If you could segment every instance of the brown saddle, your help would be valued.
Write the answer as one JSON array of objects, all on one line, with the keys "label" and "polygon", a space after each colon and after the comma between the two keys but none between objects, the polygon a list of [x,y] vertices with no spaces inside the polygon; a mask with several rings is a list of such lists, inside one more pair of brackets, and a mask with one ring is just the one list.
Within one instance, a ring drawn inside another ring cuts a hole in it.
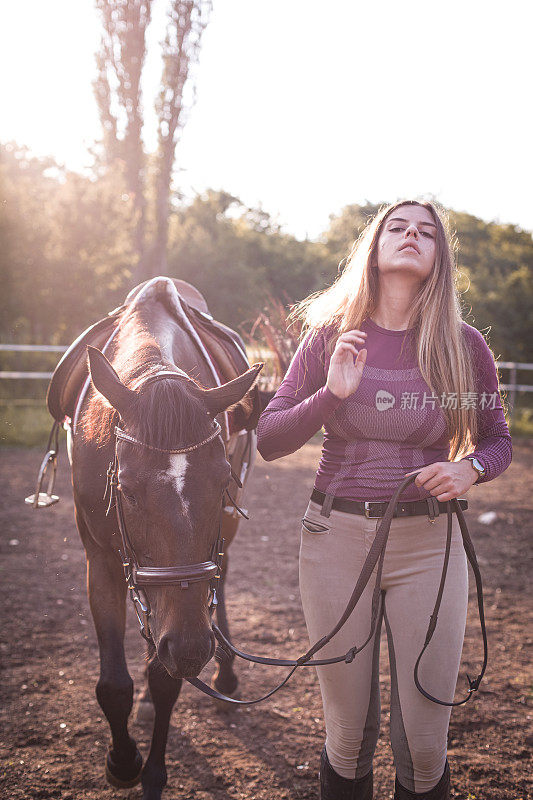
[{"label": "brown saddle", "polygon": [[[156,296],[163,301],[168,297],[169,281],[173,284],[179,296],[182,309],[208,353],[222,382],[230,380],[245,372],[249,367],[244,343],[239,335],[233,330],[213,319],[203,296],[193,285],[179,279],[161,278],[145,282],[134,288],[128,295],[123,305],[112,311],[108,316],[87,328],[70,346],[57,365],[49,385],[47,395],[47,407],[53,418],[60,423],[67,417],[73,418],[78,397],[88,376],[87,346],[91,345],[102,349],[120,323],[122,318],[132,305],[142,301],[143,290],[151,283]],[[254,411],[247,425],[248,430],[256,427],[260,412],[259,392],[255,388]],[[172,313],[172,304],[166,301],[166,306]],[[183,324],[183,320],[174,314],[178,323]]]}]

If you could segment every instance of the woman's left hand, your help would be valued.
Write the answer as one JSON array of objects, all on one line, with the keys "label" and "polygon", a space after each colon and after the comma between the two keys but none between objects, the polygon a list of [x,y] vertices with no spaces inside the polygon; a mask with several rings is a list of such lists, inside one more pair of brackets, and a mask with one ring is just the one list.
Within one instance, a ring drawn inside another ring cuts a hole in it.
[{"label": "woman's left hand", "polygon": [[405,474],[406,476],[414,473],[419,472],[414,482],[416,486],[423,488],[430,492],[438,501],[443,502],[457,498],[465,494],[478,479],[478,474],[468,459],[457,462],[437,462]]}]

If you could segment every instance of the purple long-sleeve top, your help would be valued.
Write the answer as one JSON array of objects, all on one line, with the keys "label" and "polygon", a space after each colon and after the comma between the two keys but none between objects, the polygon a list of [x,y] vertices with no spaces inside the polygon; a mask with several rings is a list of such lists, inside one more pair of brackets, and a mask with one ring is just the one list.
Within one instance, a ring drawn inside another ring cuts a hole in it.
[{"label": "purple long-sleeve top", "polygon": [[[389,500],[406,473],[436,462],[448,461],[450,444],[442,406],[446,403],[474,404],[477,412],[478,438],[474,453],[487,471],[476,483],[491,481],[509,467],[512,457],[512,444],[499,393],[497,372],[493,357],[481,333],[463,321],[463,329],[472,350],[477,385],[466,396],[433,395],[419,370],[414,349],[408,348],[409,340],[413,341],[414,329],[395,331],[382,328],[368,317],[360,327],[366,333],[367,359],[357,391],[344,400],[339,399],[325,386],[331,356],[326,349],[326,330],[322,330],[311,342],[309,334],[300,345],[278,390],[260,418],[257,431],[259,451],[265,460],[270,461],[296,451],[323,427],[324,441],[314,487],[327,494],[357,500]],[[413,482],[403,491],[402,500],[415,500],[432,496],[428,490],[417,487]],[[409,338],[400,357],[400,349],[405,336]]]}]

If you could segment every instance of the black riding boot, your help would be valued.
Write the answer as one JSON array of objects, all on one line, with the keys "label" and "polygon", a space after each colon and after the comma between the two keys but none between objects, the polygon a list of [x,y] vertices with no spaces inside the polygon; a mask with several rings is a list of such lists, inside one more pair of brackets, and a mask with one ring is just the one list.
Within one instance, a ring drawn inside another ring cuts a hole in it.
[{"label": "black riding boot", "polygon": [[448,761],[446,761],[445,769],[442,776],[437,785],[428,791],[420,793],[414,793],[404,788],[399,782],[396,776],[394,800],[449,800],[450,796],[450,771]]},{"label": "black riding boot", "polygon": [[373,794],[373,773],[371,770],[367,775],[360,779],[347,779],[341,776],[334,770],[329,761],[325,746],[324,747],[321,754],[320,765],[320,800],[372,800]]}]

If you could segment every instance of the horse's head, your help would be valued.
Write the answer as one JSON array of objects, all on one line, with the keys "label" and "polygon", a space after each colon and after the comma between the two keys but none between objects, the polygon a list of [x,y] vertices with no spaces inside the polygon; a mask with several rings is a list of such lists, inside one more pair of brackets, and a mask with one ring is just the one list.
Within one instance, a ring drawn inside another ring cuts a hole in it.
[{"label": "horse's head", "polygon": [[[213,389],[202,389],[184,374],[182,378],[160,375],[143,382],[135,392],[123,384],[105,356],[94,348],[89,348],[89,364],[93,384],[119,414],[126,437],[117,439],[118,481],[125,526],[139,567],[175,568],[179,566],[196,565],[213,560],[219,531],[223,494],[232,478],[222,439],[216,433],[214,417],[229,408],[234,408],[244,427],[252,409],[250,394],[262,364],[256,365],[244,374],[224,385]],[[196,676],[214,653],[214,642],[209,616],[209,580],[189,582],[187,589],[177,582],[167,585],[142,585],[151,608],[150,629],[159,658],[173,678]]]}]

